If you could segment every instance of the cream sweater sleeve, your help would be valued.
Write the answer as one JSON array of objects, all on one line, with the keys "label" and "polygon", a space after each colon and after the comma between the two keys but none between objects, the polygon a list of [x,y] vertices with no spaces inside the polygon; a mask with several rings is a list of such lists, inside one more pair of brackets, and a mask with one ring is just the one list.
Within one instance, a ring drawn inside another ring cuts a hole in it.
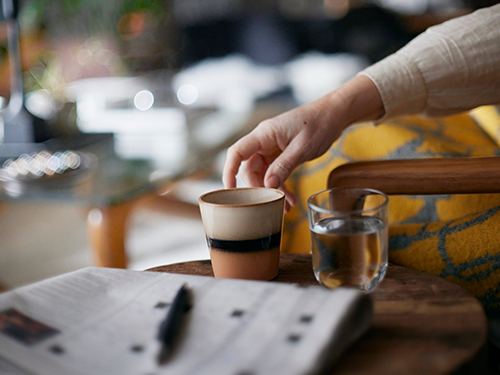
[{"label": "cream sweater sleeve", "polygon": [[468,110],[481,105],[500,103],[500,4],[491,7],[478,10],[468,15],[454,19],[430,28],[395,53],[359,73],[368,76],[376,85],[381,95],[385,109],[384,118],[413,114],[424,114],[430,116],[444,116]]}]

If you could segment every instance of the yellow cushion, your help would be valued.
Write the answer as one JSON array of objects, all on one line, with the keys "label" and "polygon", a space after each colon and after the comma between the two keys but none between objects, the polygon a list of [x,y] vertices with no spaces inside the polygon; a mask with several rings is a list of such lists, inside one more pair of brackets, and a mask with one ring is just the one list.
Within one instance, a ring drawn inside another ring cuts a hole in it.
[{"label": "yellow cushion", "polygon": [[500,146],[500,110],[498,106],[483,106],[475,109],[470,112],[471,116],[484,131]]},{"label": "yellow cushion", "polygon": [[[389,258],[391,262],[439,275],[464,287],[484,302],[488,309],[500,309],[500,297],[498,287],[500,280],[500,271],[493,266],[496,262],[500,268],[500,215],[497,211],[500,205],[500,194],[478,195],[404,196],[391,196],[389,203],[390,237]],[[285,217],[285,226],[282,251],[289,253],[310,253],[310,239],[307,215],[307,199],[316,192],[325,189],[328,175],[332,169],[344,163],[370,160],[457,157],[500,156],[499,146],[490,134],[497,134],[500,141],[500,113],[495,106],[480,107],[473,112],[437,119],[426,119],[415,116],[402,118],[374,126],[368,123],[355,125],[347,129],[337,142],[321,157],[298,168],[287,182],[287,187],[297,195],[298,203]]]},{"label": "yellow cushion", "polygon": [[476,214],[467,215],[458,219],[445,222],[422,224],[396,225],[389,228],[390,237],[389,242],[389,256],[390,262],[437,275],[462,286],[481,301],[486,309],[492,311],[500,311],[500,205]]}]

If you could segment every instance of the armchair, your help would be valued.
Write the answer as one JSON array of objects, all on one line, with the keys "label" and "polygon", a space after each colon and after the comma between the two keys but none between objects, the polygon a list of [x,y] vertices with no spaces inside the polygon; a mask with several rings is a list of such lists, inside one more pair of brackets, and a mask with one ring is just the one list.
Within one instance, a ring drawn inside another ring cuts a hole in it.
[{"label": "armchair", "polygon": [[[310,252],[307,216],[307,198],[313,193],[326,187],[349,186],[368,187],[383,191],[390,196],[389,207],[390,224],[389,229],[389,262],[440,276],[463,287],[480,300],[488,311],[500,311],[500,156],[500,149],[496,141],[470,113],[442,119],[423,119],[416,117],[400,119],[375,126],[365,124],[346,132],[323,157],[301,167],[292,177],[286,186],[298,196],[298,204],[285,216],[284,252]],[[500,113],[495,123],[500,127]]]},{"label": "armchair", "polygon": [[[395,226],[389,229],[389,258],[391,262],[433,273],[458,284],[468,290],[482,302],[488,313],[490,350],[498,352],[500,342],[500,206],[444,223],[416,225],[413,229],[406,226]],[[328,178],[328,187],[348,186],[367,187],[383,191],[388,195],[411,194],[455,194],[500,193],[500,157],[487,157],[485,158],[456,158],[376,161],[345,164],[331,171]],[[429,256],[421,257],[422,253]]]},{"label": "armchair", "polygon": [[[391,262],[435,274],[458,284],[468,290],[482,301],[487,309],[500,311],[500,205],[489,209],[444,222],[416,224],[397,224],[389,228],[390,237],[389,246]],[[488,193],[500,193],[500,157],[487,157],[485,158],[457,158],[373,161],[344,164],[331,171],[328,178],[328,187],[348,186],[367,187],[383,191],[389,195],[479,194]]]}]

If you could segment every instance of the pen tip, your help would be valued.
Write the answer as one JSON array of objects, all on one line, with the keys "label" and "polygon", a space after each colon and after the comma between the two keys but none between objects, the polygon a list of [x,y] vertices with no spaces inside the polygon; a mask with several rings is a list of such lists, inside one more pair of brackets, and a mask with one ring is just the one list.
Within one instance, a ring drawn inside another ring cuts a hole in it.
[{"label": "pen tip", "polygon": [[171,353],[171,351],[164,347],[162,347],[157,356],[157,362],[159,365],[163,365],[164,364],[169,360]]}]

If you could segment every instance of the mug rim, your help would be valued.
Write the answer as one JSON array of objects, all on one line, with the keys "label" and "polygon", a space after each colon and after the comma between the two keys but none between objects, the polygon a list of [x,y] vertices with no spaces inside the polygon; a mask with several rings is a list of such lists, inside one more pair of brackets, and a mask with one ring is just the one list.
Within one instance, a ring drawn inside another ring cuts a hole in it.
[{"label": "mug rim", "polygon": [[[388,205],[389,197],[383,192],[372,188],[356,187],[345,186],[339,187],[325,189],[317,192],[313,194],[308,198],[307,203],[309,209],[313,209],[316,211],[324,213],[334,213],[344,215],[351,213],[356,213],[354,214],[370,211],[378,211],[383,207]],[[335,191],[340,191],[343,190],[361,190],[374,193],[383,197],[384,201],[377,206],[368,209],[364,209],[352,210],[348,212],[332,210],[323,208],[316,205],[312,203],[312,199],[317,196],[323,193]]]},{"label": "mug rim", "polygon": [[[286,194],[282,191],[278,189],[262,187],[242,187],[240,188],[227,188],[219,189],[207,192],[201,195],[198,199],[199,204],[203,204],[208,205],[220,207],[249,207],[262,205],[271,203],[276,202],[285,198]],[[240,191],[245,190],[271,190],[277,192],[281,197],[274,198],[263,202],[244,204],[246,203],[236,204],[215,203],[204,201],[205,197],[211,195],[229,191],[236,191],[236,190]]]}]

